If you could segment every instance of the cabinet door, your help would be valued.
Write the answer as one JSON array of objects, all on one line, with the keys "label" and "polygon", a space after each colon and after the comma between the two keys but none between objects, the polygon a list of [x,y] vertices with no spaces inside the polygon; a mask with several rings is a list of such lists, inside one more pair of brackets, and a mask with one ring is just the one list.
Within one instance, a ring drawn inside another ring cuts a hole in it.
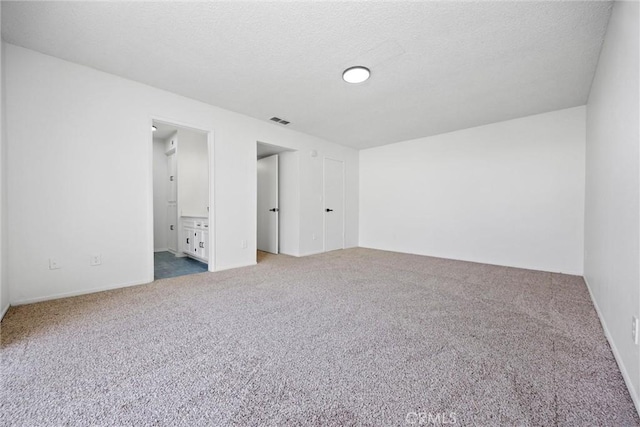
[{"label": "cabinet door", "polygon": [[184,228],[183,231],[183,252],[191,254],[195,253],[194,252],[194,229],[190,228]]},{"label": "cabinet door", "polygon": [[169,187],[168,196],[168,202],[177,202],[177,173],[176,156],[175,152],[167,157],[168,163],[168,183]]},{"label": "cabinet door", "polygon": [[202,249],[200,245],[201,237],[201,231],[196,229],[192,231],[193,241],[193,254],[196,256],[200,257],[201,251]]},{"label": "cabinet door", "polygon": [[194,241],[196,244],[195,250],[195,254],[200,258],[205,261],[207,261],[207,254],[208,236],[208,232],[203,230],[196,230],[196,237]]},{"label": "cabinet door", "polygon": [[208,251],[209,239],[209,235],[208,231],[204,230],[202,231],[201,232],[201,240],[200,238],[201,251],[200,255],[204,260],[207,264],[208,262]]},{"label": "cabinet door", "polygon": [[177,219],[177,207],[175,203],[169,203],[167,207],[167,211],[168,233],[168,240],[167,245],[168,249],[174,252],[178,252],[178,239],[177,232],[178,228]]}]

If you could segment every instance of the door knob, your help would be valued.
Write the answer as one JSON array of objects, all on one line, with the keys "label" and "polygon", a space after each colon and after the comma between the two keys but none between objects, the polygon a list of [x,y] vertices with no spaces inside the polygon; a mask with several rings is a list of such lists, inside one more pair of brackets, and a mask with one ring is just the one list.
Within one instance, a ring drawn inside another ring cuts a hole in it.
[{"label": "door knob", "polygon": [[328,212],[333,212],[333,209],[326,208],[325,211]]},{"label": "door knob", "polygon": [[277,208],[271,208],[273,209],[269,209],[269,211],[274,212],[279,212],[279,209]]}]

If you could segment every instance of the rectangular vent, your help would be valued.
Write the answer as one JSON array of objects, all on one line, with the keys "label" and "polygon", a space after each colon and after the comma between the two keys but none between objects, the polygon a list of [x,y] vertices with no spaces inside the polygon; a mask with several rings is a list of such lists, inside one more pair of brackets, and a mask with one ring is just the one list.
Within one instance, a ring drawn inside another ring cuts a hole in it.
[{"label": "rectangular vent", "polygon": [[286,126],[286,125],[290,124],[290,122],[286,120],[284,120],[274,116],[275,117],[270,118],[269,120],[274,122],[279,123]]}]

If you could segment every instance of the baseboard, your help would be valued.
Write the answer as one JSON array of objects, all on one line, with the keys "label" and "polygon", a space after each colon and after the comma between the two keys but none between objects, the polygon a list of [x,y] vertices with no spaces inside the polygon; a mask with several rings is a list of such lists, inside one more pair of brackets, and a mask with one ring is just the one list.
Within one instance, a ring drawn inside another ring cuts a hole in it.
[{"label": "baseboard", "polygon": [[156,248],[158,249],[154,249],[154,253],[157,252],[165,252],[169,251],[168,248]]},{"label": "baseboard", "polygon": [[148,284],[151,282],[147,281],[138,281],[118,284],[84,290],[56,294],[40,297],[23,299],[15,301],[12,301],[11,305],[23,305],[46,301],[77,296],[100,292],[122,288]]},{"label": "baseboard", "polygon": [[216,267],[214,272],[218,272],[228,270],[245,267],[253,266],[257,265],[257,262],[251,262],[253,263],[243,264],[232,265],[221,267]]},{"label": "baseboard", "polygon": [[463,257],[449,256],[441,254],[437,254],[413,252],[409,252],[397,249],[389,249],[380,247],[359,245],[358,247],[360,248],[405,254],[422,256],[450,260],[489,265],[493,266],[513,268],[527,270],[545,272],[557,274],[571,275],[583,277],[583,270],[574,270],[558,271],[536,265],[524,265],[516,263],[496,263],[496,261],[472,259]]},{"label": "baseboard", "polygon": [[7,304],[7,305],[2,311],[0,314],[0,321],[2,320],[7,312],[11,305],[12,304]]},{"label": "baseboard", "polygon": [[622,359],[619,353],[606,324],[604,317],[593,294],[591,287],[585,276],[584,278],[590,297],[593,303],[604,331],[607,339],[614,355],[616,361],[635,406],[637,412],[640,416],[640,399],[637,392],[634,388],[629,375],[622,361]]},{"label": "baseboard", "polygon": [[315,251],[311,252],[306,252],[302,253],[298,256],[303,257],[304,257],[308,256],[321,254],[326,252],[320,251]]},{"label": "baseboard", "polygon": [[300,255],[296,253],[291,253],[283,251],[280,251],[279,254],[284,255],[295,257],[300,257]]}]

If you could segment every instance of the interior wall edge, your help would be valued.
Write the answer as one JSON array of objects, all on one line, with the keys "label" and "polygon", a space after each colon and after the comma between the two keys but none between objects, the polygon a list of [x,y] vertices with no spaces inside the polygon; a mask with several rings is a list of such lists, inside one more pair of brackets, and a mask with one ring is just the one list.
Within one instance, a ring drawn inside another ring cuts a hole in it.
[{"label": "interior wall edge", "polygon": [[0,313],[0,321],[2,320],[11,306],[11,304],[7,303],[5,307],[4,307]]}]

